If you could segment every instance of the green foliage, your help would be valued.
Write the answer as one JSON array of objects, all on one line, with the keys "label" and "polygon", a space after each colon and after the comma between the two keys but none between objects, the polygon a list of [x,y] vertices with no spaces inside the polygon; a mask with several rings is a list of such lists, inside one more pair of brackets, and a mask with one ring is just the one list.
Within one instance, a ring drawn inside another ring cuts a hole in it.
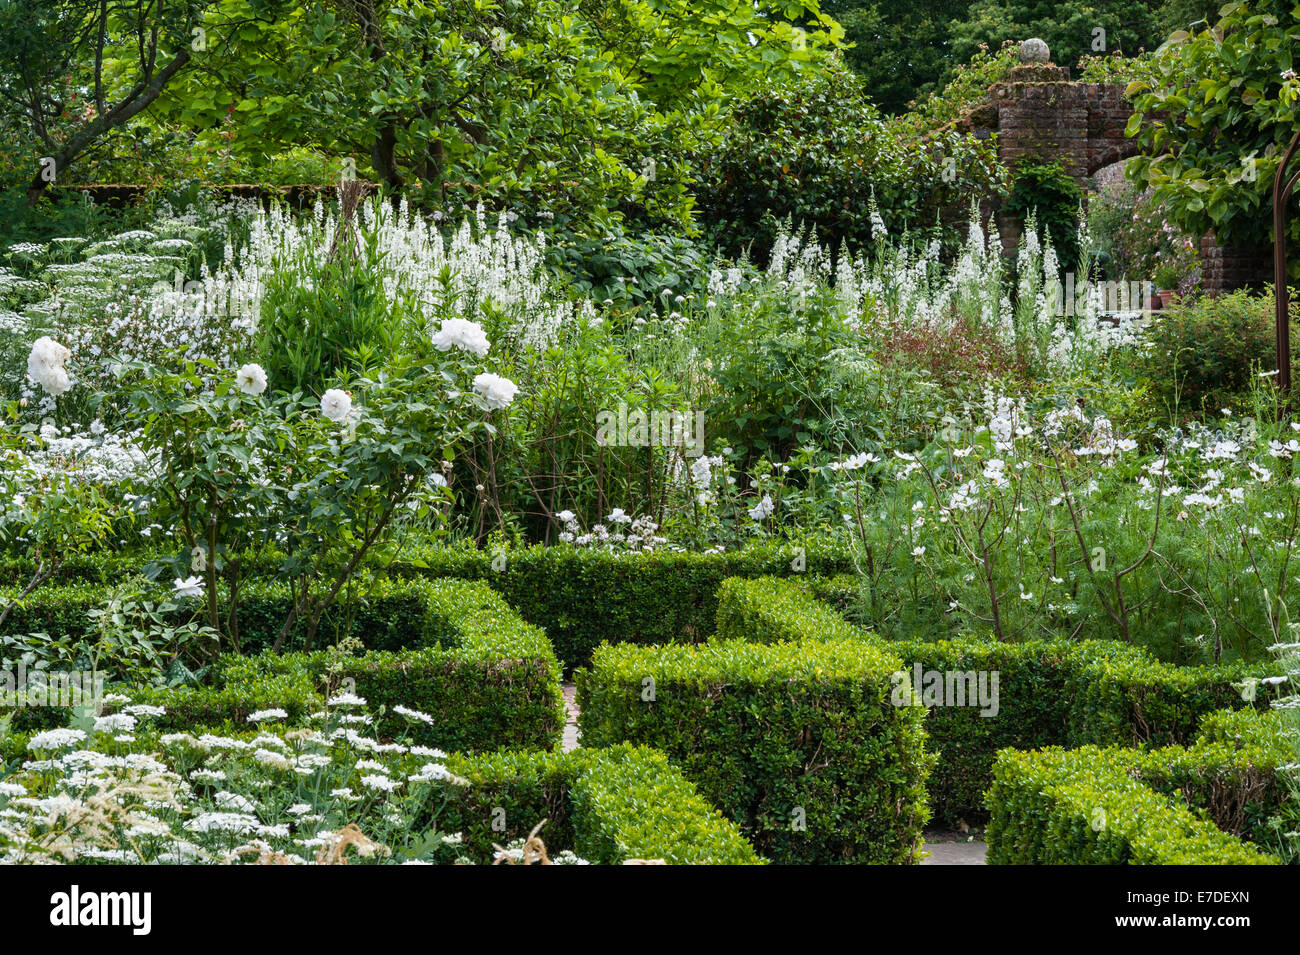
[{"label": "green foliage", "polygon": [[882,111],[893,114],[905,111],[913,101],[933,89],[950,66],[949,42],[952,22],[959,19],[969,5],[969,0],[939,0],[923,4],[900,4],[868,0],[824,0],[822,10],[844,26],[845,41],[854,45],[844,52],[845,62],[860,78]]},{"label": "green foliage", "polygon": [[[529,217],[529,224],[560,232],[611,225],[625,218],[643,227],[690,225],[691,210],[689,153],[700,140],[720,133],[722,109],[730,98],[774,76],[784,76],[819,63],[836,43],[840,27],[816,13],[816,2],[754,4],[737,0],[565,4],[511,0],[473,4],[403,0],[368,0],[355,4],[302,5],[284,12],[239,45],[235,59],[170,90],[164,120],[211,130],[233,118],[229,148],[235,159],[258,166],[280,163],[290,147],[369,157],[375,178],[391,187],[405,187],[410,200],[442,209],[482,201]],[[218,5],[230,14],[245,6],[245,0],[224,0]]]},{"label": "green foliage", "polygon": [[1028,221],[1031,215],[1047,236],[1056,251],[1062,270],[1079,272],[1080,248],[1078,239],[1079,215],[1084,196],[1082,188],[1060,163],[1023,158],[1014,167],[1012,187],[1004,208],[1021,221]]},{"label": "green foliage", "polygon": [[1088,55],[1117,54],[1131,57],[1162,44],[1168,32],[1165,8],[1168,0],[976,0],[953,25],[950,41],[953,55],[960,60],[970,56],[983,46],[996,48],[1006,40],[1021,41],[1034,36],[1048,42],[1052,62],[1074,68]]},{"label": "green foliage", "polygon": [[702,295],[707,263],[703,249],[697,244],[679,235],[665,232],[631,232],[616,224],[597,232],[576,232],[560,237],[548,246],[549,259],[571,279],[574,291],[594,301],[604,303],[612,311],[653,310],[661,306],[663,297]]},{"label": "green foliage", "polygon": [[907,640],[885,641],[869,631],[851,625],[803,589],[846,598],[852,585],[844,579],[806,583],[768,579],[724,581],[719,594],[717,636],[722,639],[796,643],[818,639],[867,641],[900,657],[899,678],[919,692],[924,686],[914,673],[997,673],[996,711],[983,716],[981,706],[932,705],[925,725],[930,748],[939,758],[926,786],[934,815],[950,823],[978,818],[996,752],[1004,748],[1030,749],[1053,745],[1160,745],[1189,742],[1196,734],[1202,717],[1223,707],[1243,704],[1237,685],[1247,671],[1240,667],[1175,667],[1153,661],[1140,649],[1113,641],[1032,640],[1014,644],[973,637],[939,641]]},{"label": "green foliage", "polygon": [[[1275,316],[1273,296],[1242,290],[1224,295],[1177,302],[1151,322],[1146,337],[1151,346],[1136,353],[1133,360],[1134,372],[1147,383],[1151,398],[1176,422],[1192,416],[1215,416],[1223,407],[1238,413],[1250,409],[1250,390],[1256,375],[1275,367]],[[1291,326],[1296,327],[1294,305]]]},{"label": "green foliage", "polygon": [[352,256],[346,254],[320,263],[312,254],[299,255],[293,263],[285,263],[270,276],[261,305],[254,343],[255,352],[268,377],[281,391],[323,393],[339,374],[366,374],[365,357],[370,354],[389,355],[396,353],[395,341],[403,325],[378,276],[363,270]]},{"label": "green foliage", "polygon": [[829,67],[821,73],[770,86],[740,102],[735,109],[736,129],[701,158],[705,170],[698,192],[702,222],[721,248],[732,254],[751,249],[756,258],[765,259],[783,221],[815,229],[819,240],[836,250],[844,243],[855,252],[882,238],[871,217],[873,196],[886,228],[896,232],[906,225],[923,231],[936,225],[941,210],[968,202],[970,194],[1000,187],[1000,167],[991,144],[951,130],[939,130],[923,141],[917,131],[886,120],[868,98],[860,80],[842,68]]},{"label": "green foliage", "polygon": [[[1137,110],[1129,124],[1129,134],[1138,136],[1144,151],[1133,163],[1128,174],[1154,191],[1154,199],[1185,232],[1198,236],[1212,231],[1221,245],[1249,248],[1271,243],[1271,192],[1275,172],[1296,125],[1296,101],[1300,86],[1293,71],[1295,41],[1300,35],[1300,10],[1284,0],[1247,0],[1226,4],[1213,27],[1190,36],[1186,29],[1174,33],[1155,59],[1156,73],[1151,79],[1136,81],[1128,90]],[[1300,242],[1300,218],[1292,216],[1288,225],[1288,242]],[[1290,275],[1296,276],[1300,263],[1292,260]]]},{"label": "green foliage", "polygon": [[[423,745],[470,751],[516,746],[549,749],[558,742],[564,721],[558,662],[543,630],[525,623],[485,584],[460,581],[415,581],[380,588],[365,606],[340,609],[356,613],[346,639],[365,645],[395,648],[352,655],[330,651],[222,657],[210,686],[162,690],[141,701],[168,707],[159,725],[180,729],[196,725],[242,725],[253,710],[285,706],[274,699],[281,690],[295,706],[290,720],[315,711],[304,701],[346,690],[364,698],[376,715],[375,730],[386,737],[407,736]],[[432,723],[396,713],[394,706],[412,707],[432,718]],[[255,613],[266,597],[252,596],[245,608]],[[280,603],[288,598],[281,588]]]},{"label": "green foliage", "polygon": [[987,832],[990,864],[1219,864],[1277,864],[1278,859],[1245,844],[1173,800],[1152,790],[1129,771],[1133,755],[1128,751],[1087,746],[1071,752],[1052,747],[1036,752],[1002,751],[995,762],[988,800],[991,816]]},{"label": "green foliage", "polygon": [[728,639],[698,647],[601,647],[594,654],[591,670],[578,673],[578,697],[584,746],[599,747],[626,741],[652,745],[667,752],[708,799],[739,825],[760,853],[780,863],[911,863],[918,859],[921,828],[926,821],[925,780],[933,760],[924,753],[922,712],[891,704],[888,676],[898,668],[898,659],[861,641],[760,645]]},{"label": "green foliage", "polygon": [[19,132],[26,154],[20,165],[28,183],[28,201],[34,201],[47,186],[66,177],[70,166],[111,144],[115,134],[156,103],[162,92],[202,64],[204,71],[218,72],[232,48],[258,37],[257,20],[268,21],[286,12],[283,0],[185,0],[160,6],[149,0],[77,0],[33,6],[16,0],[3,0],[0,11],[0,126]]},{"label": "green foliage", "polygon": [[995,50],[981,49],[964,61],[946,64],[947,74],[937,73],[935,83],[913,109],[899,116],[897,122],[920,133],[940,128],[957,121],[988,102],[990,87],[1004,79],[1007,73],[1019,63],[1018,43],[1007,41]]},{"label": "green foliage", "polygon": [[670,864],[756,864],[761,861],[733,825],[708,804],[662,753],[643,747],[625,745],[595,750],[582,749],[569,753],[504,752],[471,757],[453,756],[447,763],[449,770],[467,781],[436,814],[439,826],[461,832],[468,852],[490,858],[493,846],[526,836],[545,819],[540,834],[552,856],[566,847],[594,864],[618,864],[630,859],[663,860]]}]

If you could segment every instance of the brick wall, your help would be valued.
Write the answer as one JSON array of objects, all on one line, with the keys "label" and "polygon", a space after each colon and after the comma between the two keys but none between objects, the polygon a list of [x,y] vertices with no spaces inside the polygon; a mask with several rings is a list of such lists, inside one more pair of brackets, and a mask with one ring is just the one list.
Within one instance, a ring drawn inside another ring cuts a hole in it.
[{"label": "brick wall", "polygon": [[1200,242],[1200,254],[1202,273],[1202,288],[1209,294],[1217,294],[1242,288],[1260,288],[1272,282],[1273,274],[1273,251],[1271,247],[1248,249],[1219,246],[1212,235],[1207,234]]}]

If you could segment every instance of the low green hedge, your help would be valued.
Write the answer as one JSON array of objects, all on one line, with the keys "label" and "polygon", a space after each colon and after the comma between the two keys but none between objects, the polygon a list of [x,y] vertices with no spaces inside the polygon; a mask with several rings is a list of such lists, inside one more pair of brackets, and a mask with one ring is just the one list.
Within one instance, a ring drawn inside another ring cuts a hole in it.
[{"label": "low green hedge", "polygon": [[1283,832],[1300,830],[1300,806],[1292,799],[1287,781],[1278,769],[1295,761],[1295,752],[1276,713],[1251,710],[1220,711],[1205,717],[1199,737],[1190,747],[1173,746],[1133,753],[1131,772],[1150,788],[1176,799],[1214,823],[1220,829],[1267,848],[1276,846]]},{"label": "low green hedge", "polygon": [[973,706],[932,706],[925,728],[939,761],[927,784],[934,814],[948,822],[983,816],[983,793],[989,784],[995,754],[1002,748],[1032,749],[1053,745],[1164,745],[1191,742],[1204,715],[1225,707],[1245,705],[1234,685],[1247,671],[1243,664],[1220,667],[1178,667],[1155,661],[1141,648],[1110,641],[1039,640],[1009,643],[971,637],[946,641],[886,641],[870,631],[852,625],[808,592],[825,586],[769,578],[725,581],[719,591],[717,636],[756,642],[857,639],[884,647],[902,659],[905,683],[916,683],[916,671],[980,673],[998,674],[996,715],[984,716]]},{"label": "low green hedge", "polygon": [[1089,746],[1067,751],[1054,746],[1034,753],[1006,749],[997,755],[988,800],[991,815],[986,833],[989,864],[1062,864],[1219,865],[1276,864],[1279,860],[1225,832],[1176,801],[1150,788],[1131,773],[1132,751]]},{"label": "low green hedge", "polygon": [[891,704],[889,678],[901,662],[888,652],[857,640],[763,646],[740,641],[713,641],[704,646],[606,646],[596,650],[591,670],[577,672],[580,719],[584,747],[602,747],[626,741],[651,745],[667,753],[710,801],[737,823],[762,855],[782,863],[909,863],[918,858],[922,827],[928,818],[924,783],[931,764],[924,750],[923,710]]},{"label": "low green hedge", "polygon": [[[159,725],[179,729],[197,725],[240,724],[255,710],[281,706],[294,718],[324,706],[320,691],[348,688],[364,698],[377,713],[378,731],[385,736],[405,732],[418,743],[453,750],[482,751],[514,746],[549,749],[560,740],[565,718],[558,662],[544,632],[523,622],[494,591],[482,583],[449,580],[407,582],[403,595],[419,594],[418,606],[410,613],[421,620],[423,641],[437,634],[439,645],[399,651],[373,651],[356,656],[342,656],[326,652],[224,656],[215,670],[214,687],[136,691],[132,701],[167,706]],[[393,713],[397,704],[432,715],[431,725]]]},{"label": "low green hedge", "polygon": [[[446,615],[451,592],[440,588],[437,581],[414,578],[358,579],[322,617],[315,646],[327,646],[348,635],[362,641],[368,649],[402,649],[455,640]],[[5,633],[87,633],[91,624],[87,611],[104,603],[112,594],[111,588],[80,582],[42,588],[12,612],[5,626]],[[251,653],[272,646],[293,605],[289,587],[278,582],[253,578],[242,585],[236,621],[242,652]],[[290,648],[303,645],[305,626],[299,621],[290,631],[285,645]],[[220,597],[221,613],[226,614],[227,594],[223,591]]]},{"label": "low green hedge", "polygon": [[[418,608],[400,606],[401,579],[440,577],[483,580],[504,596],[525,621],[544,628],[567,669],[587,664],[593,649],[603,641],[646,645],[702,641],[712,634],[716,617],[718,585],[727,577],[797,576],[844,571],[852,565],[847,551],[830,543],[810,543],[806,546],[762,544],[724,554],[696,554],[667,551],[629,553],[537,546],[502,552],[503,562],[492,552],[468,548],[410,547],[386,569],[392,591],[379,590],[369,598],[375,611],[356,622],[356,632],[374,649],[399,649],[391,642],[420,624]],[[142,558],[101,556],[71,560],[55,583],[39,589],[5,624],[6,633],[84,631],[86,610],[102,601],[106,583],[140,571]],[[239,616],[243,642],[254,648],[269,643],[283,620],[286,593],[267,583],[280,559],[270,551],[245,557],[245,608]],[[0,581],[14,581],[0,593],[16,595],[21,589],[25,564],[11,560],[0,565]],[[332,642],[348,622],[347,615],[334,612],[322,623],[323,642]]]},{"label": "low green hedge", "polygon": [[474,858],[490,858],[494,847],[526,836],[542,820],[546,821],[539,833],[552,857],[567,848],[591,863],[617,864],[629,859],[663,860],[672,864],[759,864],[761,860],[732,823],[706,802],[663,754],[648,748],[623,745],[599,750],[580,749],[570,753],[502,752],[473,757],[452,757],[446,764],[449,770],[469,782],[450,803],[430,808],[442,830],[462,833],[467,851]]}]

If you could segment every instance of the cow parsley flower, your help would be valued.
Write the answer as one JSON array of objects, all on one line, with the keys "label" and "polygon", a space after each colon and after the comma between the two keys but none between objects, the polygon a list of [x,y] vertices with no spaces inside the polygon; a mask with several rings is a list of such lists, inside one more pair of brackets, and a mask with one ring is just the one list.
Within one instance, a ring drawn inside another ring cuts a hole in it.
[{"label": "cow parsley flower", "polygon": [[255,711],[247,716],[247,722],[254,723],[285,719],[288,717],[288,713],[283,709],[279,708],[270,708]]},{"label": "cow parsley flower", "polygon": [[30,738],[27,748],[32,751],[45,750],[55,750],[69,747],[86,740],[86,733],[80,729],[60,728],[37,733]]}]

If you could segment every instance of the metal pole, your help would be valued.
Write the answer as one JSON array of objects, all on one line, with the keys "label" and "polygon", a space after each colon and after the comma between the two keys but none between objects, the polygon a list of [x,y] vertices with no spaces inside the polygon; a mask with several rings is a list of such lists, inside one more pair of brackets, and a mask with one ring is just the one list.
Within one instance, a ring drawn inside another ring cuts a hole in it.
[{"label": "metal pole", "polygon": [[1283,157],[1275,175],[1273,193],[1274,266],[1276,353],[1279,388],[1284,395],[1289,395],[1291,387],[1291,373],[1289,327],[1289,296],[1287,279],[1286,208],[1289,197],[1300,176],[1300,171],[1284,184],[1286,169],[1300,145],[1300,130],[1298,130]]}]

